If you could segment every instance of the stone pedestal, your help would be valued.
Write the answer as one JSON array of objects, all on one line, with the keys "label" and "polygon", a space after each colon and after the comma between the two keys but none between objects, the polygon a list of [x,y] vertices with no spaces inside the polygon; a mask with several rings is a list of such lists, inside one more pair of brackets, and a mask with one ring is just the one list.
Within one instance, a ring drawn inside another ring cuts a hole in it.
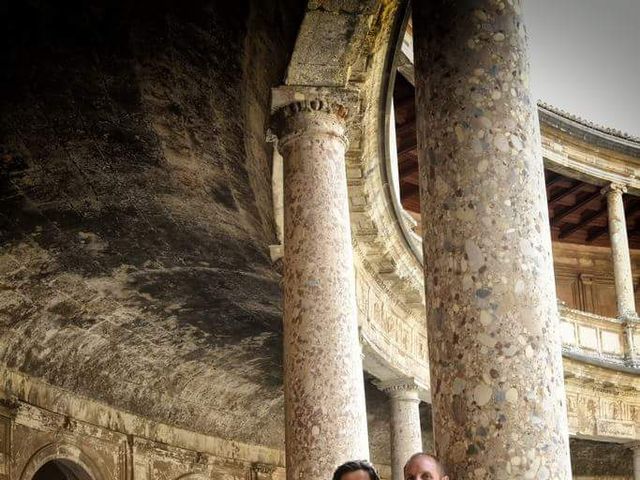
[{"label": "stone pedestal", "polygon": [[[329,479],[338,465],[348,460],[368,458],[368,442],[361,351],[359,343],[355,297],[355,284],[345,167],[345,123],[346,109],[341,105],[319,95],[296,92],[295,101],[278,107],[274,115],[274,132],[278,138],[278,148],[284,160],[284,375],[286,462],[288,479]],[[273,98],[287,96],[276,90]]]},{"label": "stone pedestal", "polygon": [[637,317],[636,312],[630,256],[627,234],[626,222],[623,199],[623,193],[627,192],[624,186],[612,184],[602,190],[607,199],[609,234],[611,247],[618,312],[619,317],[625,319]]},{"label": "stone pedestal", "polygon": [[418,155],[420,163],[425,277],[434,431],[437,453],[449,467],[451,479],[529,479],[571,479],[561,347],[537,110],[529,92],[526,41],[520,2],[434,0],[429,2],[412,2],[416,68]]},{"label": "stone pedestal", "polygon": [[391,444],[392,472],[393,480],[404,480],[404,465],[410,456],[423,450],[419,408],[419,386],[411,379],[402,379],[402,380],[379,383],[378,387],[389,396],[391,415]]}]

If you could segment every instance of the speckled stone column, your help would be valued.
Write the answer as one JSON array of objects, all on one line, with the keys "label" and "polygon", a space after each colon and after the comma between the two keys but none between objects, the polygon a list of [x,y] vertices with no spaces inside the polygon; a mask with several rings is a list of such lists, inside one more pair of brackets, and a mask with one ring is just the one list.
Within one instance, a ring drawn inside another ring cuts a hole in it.
[{"label": "speckled stone column", "polygon": [[636,312],[630,256],[627,234],[626,222],[623,199],[623,194],[627,191],[623,185],[612,184],[602,190],[607,199],[609,230],[617,303],[619,317],[625,319],[637,317]]},{"label": "speckled stone column", "polygon": [[382,383],[378,385],[389,397],[391,416],[391,441],[392,475],[393,480],[404,480],[403,468],[407,460],[412,454],[422,451],[422,436],[419,409],[419,388],[411,379]]},{"label": "speckled stone column", "polygon": [[284,372],[286,464],[288,480],[330,479],[335,468],[347,460],[368,458],[368,440],[361,352],[358,334],[355,297],[355,276],[353,262],[345,167],[345,108],[324,98],[311,97],[285,105],[274,113],[274,128],[284,163]]},{"label": "speckled stone column", "polygon": [[560,337],[537,111],[529,91],[526,40],[520,1],[468,0],[413,1],[413,24],[416,67],[418,154],[420,161],[425,277],[434,432],[437,453],[448,465],[453,479],[571,479]]}]

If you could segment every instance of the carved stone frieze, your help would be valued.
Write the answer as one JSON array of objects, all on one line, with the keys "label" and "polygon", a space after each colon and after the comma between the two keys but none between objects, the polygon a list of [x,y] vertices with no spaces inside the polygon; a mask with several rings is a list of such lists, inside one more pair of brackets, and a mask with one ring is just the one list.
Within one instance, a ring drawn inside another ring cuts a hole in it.
[{"label": "carved stone frieze", "polygon": [[614,372],[608,369],[590,365],[586,365],[574,360],[565,360],[565,382],[567,394],[567,406],[570,434],[604,440],[627,441],[640,439],[640,380],[636,375],[619,372]]}]

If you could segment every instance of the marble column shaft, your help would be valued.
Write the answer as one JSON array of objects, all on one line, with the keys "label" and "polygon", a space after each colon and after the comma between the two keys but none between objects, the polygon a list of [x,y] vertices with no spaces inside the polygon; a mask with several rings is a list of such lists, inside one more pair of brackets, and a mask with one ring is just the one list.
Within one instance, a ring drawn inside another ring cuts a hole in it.
[{"label": "marble column shaft", "polygon": [[434,432],[437,453],[447,465],[451,478],[468,480],[547,479],[571,479],[561,347],[537,109],[528,88],[528,62],[521,2],[432,0],[412,2],[416,80],[416,100],[426,298]]},{"label": "marble column shaft", "polygon": [[280,108],[274,115],[274,132],[278,137],[278,147],[284,159],[284,375],[286,461],[288,479],[329,479],[337,466],[347,460],[368,458],[368,442],[361,351],[359,342],[355,296],[355,275],[353,262],[345,166],[345,109],[322,98],[312,98],[291,103]]},{"label": "marble column shaft", "polygon": [[420,421],[419,406],[420,401],[418,389],[411,385],[397,385],[383,389],[389,396],[391,415],[391,442],[392,474],[393,480],[404,480],[404,465],[410,456],[422,450],[422,434]]},{"label": "marble column shaft", "polygon": [[603,190],[607,200],[609,230],[617,304],[619,317],[624,319],[635,318],[636,312],[630,256],[627,234],[626,222],[623,199],[623,193],[627,191],[624,186],[612,184]]}]

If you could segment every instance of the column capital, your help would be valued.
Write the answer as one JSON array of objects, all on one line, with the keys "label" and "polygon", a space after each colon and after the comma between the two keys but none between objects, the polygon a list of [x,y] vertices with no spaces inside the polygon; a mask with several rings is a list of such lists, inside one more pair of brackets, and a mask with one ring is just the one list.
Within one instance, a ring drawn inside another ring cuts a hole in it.
[{"label": "column capital", "polygon": [[273,465],[261,463],[252,463],[251,468],[251,476],[252,480],[271,480],[275,471],[277,467]]},{"label": "column capital", "polygon": [[612,183],[608,185],[607,185],[601,189],[601,195],[618,194],[622,194],[627,193],[627,186],[622,184],[616,183]]},{"label": "column capital", "polygon": [[272,89],[271,122],[271,133],[279,139],[279,145],[283,146],[290,141],[307,133],[326,134],[339,137],[346,146],[348,142],[346,134],[348,119],[352,118],[351,113],[358,110],[359,104],[359,92],[355,90],[330,87],[282,86]]},{"label": "column capital", "polygon": [[425,386],[420,383],[413,377],[401,377],[399,378],[382,381],[374,381],[375,386],[382,391],[386,393],[391,397],[420,400],[420,393],[428,390]]}]

